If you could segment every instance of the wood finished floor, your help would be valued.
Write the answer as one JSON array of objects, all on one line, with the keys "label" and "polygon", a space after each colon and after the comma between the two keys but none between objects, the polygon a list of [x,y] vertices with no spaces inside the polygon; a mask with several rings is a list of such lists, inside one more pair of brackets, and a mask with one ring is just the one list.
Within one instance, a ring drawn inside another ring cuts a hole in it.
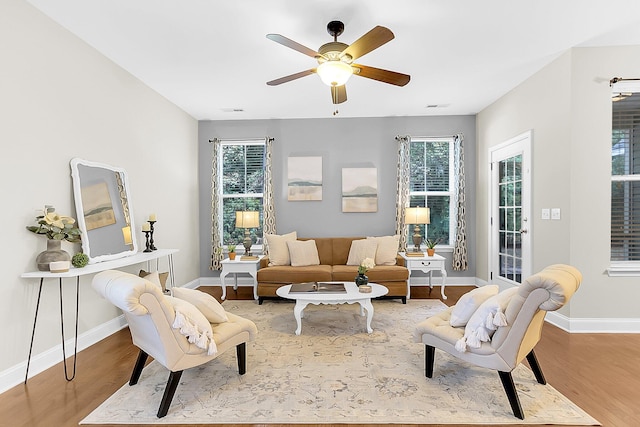
[{"label": "wood finished floor", "polygon": [[[542,338],[536,349],[537,356],[549,384],[558,390],[607,427],[640,426],[640,334],[569,334],[547,323],[543,330]],[[26,385],[21,384],[0,395],[0,427],[66,427],[77,426],[80,421],[129,380],[138,351],[132,344],[127,328],[78,353],[77,377],[69,383],[64,378],[62,364],[57,365],[30,379]],[[226,299],[251,299],[252,288],[242,287],[235,291],[229,286]],[[412,298],[437,298],[440,294],[437,286],[430,293],[427,287],[413,287]],[[447,287],[447,304],[452,305],[470,287]],[[202,287],[208,292],[220,299],[221,291],[220,287]],[[330,424],[306,424],[302,427],[325,426]],[[248,352],[248,369],[251,369],[251,354]],[[441,426],[430,423],[425,419],[425,425]],[[267,309],[269,301],[263,304]]]}]

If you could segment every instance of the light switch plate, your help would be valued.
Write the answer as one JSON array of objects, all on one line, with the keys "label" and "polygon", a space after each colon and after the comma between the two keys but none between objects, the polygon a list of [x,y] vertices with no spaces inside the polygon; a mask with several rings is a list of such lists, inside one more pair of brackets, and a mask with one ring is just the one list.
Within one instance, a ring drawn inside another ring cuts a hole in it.
[{"label": "light switch plate", "polygon": [[561,212],[560,208],[552,208],[551,211],[551,219],[554,220],[560,220],[561,218]]},{"label": "light switch plate", "polygon": [[548,208],[543,208],[541,211],[541,219],[544,220],[549,220],[550,218],[550,209]]}]

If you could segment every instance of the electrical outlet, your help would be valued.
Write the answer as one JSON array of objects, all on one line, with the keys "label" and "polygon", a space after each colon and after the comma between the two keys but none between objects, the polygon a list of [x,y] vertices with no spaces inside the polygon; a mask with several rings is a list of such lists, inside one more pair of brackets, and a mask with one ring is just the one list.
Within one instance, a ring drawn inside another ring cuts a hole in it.
[{"label": "electrical outlet", "polygon": [[550,218],[550,209],[548,208],[543,208],[541,211],[541,219],[544,220],[549,220]]},{"label": "electrical outlet", "polygon": [[560,220],[561,218],[561,212],[560,208],[552,208],[551,211],[551,219],[554,220]]}]

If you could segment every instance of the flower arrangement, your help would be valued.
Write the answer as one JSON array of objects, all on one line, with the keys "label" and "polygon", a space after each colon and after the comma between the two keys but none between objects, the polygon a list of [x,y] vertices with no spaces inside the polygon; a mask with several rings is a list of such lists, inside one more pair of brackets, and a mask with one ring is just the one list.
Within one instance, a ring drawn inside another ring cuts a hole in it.
[{"label": "flower arrangement", "polygon": [[34,233],[41,235],[46,235],[47,238],[53,240],[65,240],[73,243],[81,241],[81,232],[75,225],[75,219],[67,216],[59,215],[53,206],[46,205],[43,211],[43,214],[36,217],[37,226],[26,226],[26,229]]},{"label": "flower arrangement", "polygon": [[375,266],[374,260],[371,258],[365,258],[360,264],[358,268],[358,274],[365,274],[367,271]]}]

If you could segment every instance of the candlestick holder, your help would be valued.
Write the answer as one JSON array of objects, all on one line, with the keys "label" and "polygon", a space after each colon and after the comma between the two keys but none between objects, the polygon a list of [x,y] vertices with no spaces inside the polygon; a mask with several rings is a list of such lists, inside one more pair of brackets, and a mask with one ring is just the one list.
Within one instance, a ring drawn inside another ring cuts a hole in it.
[{"label": "candlestick holder", "polygon": [[153,233],[154,235],[154,223],[157,221],[153,221],[149,220],[150,228],[150,242],[149,249],[152,251],[158,250],[157,249],[154,244]]},{"label": "candlestick holder", "polygon": [[145,233],[146,241],[146,248],[143,252],[147,253],[148,252],[152,252],[152,250],[150,246],[150,237],[151,231],[142,231]]}]

